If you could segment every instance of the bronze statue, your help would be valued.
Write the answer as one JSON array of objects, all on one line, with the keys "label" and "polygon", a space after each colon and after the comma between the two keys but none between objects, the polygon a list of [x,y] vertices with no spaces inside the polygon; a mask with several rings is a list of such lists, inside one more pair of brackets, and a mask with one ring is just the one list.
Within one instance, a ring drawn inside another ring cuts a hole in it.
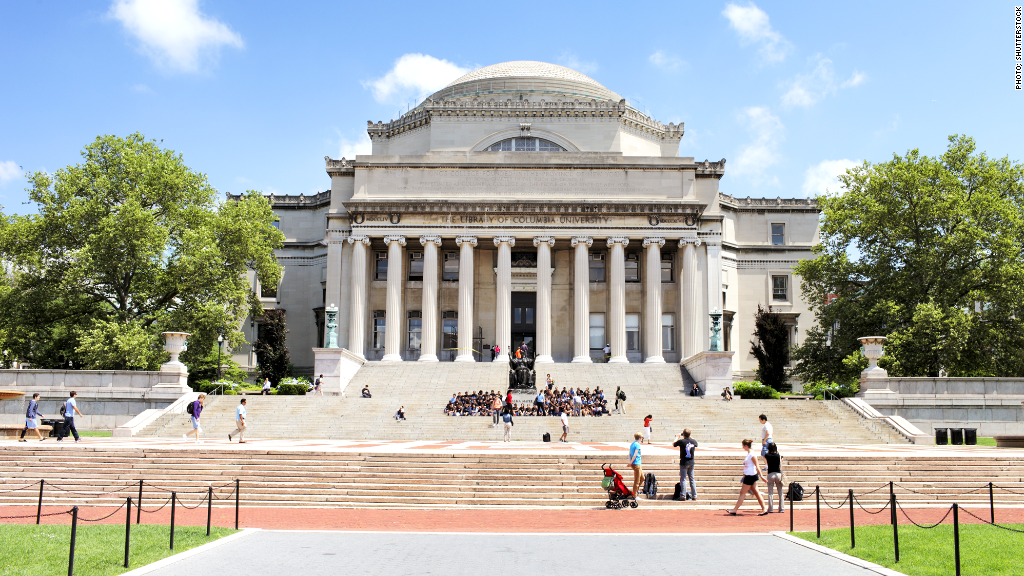
[{"label": "bronze statue", "polygon": [[519,358],[511,356],[509,360],[510,369],[509,372],[509,388],[516,389],[535,389],[536,373],[534,370],[534,359],[529,357]]}]

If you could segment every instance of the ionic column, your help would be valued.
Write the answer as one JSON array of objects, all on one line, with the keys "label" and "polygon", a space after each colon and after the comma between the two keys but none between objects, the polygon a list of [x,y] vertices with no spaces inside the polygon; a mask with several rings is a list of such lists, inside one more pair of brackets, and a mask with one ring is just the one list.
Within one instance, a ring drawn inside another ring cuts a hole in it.
[{"label": "ionic column", "polygon": [[609,363],[629,363],[626,354],[625,316],[625,293],[624,248],[629,242],[628,238],[620,237],[612,237],[607,239],[607,244],[610,250],[609,263],[609,271],[610,311],[608,324],[610,333],[609,340],[611,349]]},{"label": "ionic column", "polygon": [[348,324],[348,350],[359,357],[364,359],[364,340],[366,331],[367,271],[367,248],[371,242],[366,235],[354,235],[348,237],[348,243],[353,246],[351,258],[350,313]]},{"label": "ionic column", "polygon": [[555,242],[554,238],[549,236],[539,236],[534,238],[534,245],[537,249],[537,295],[536,324],[537,328],[536,341],[536,355],[535,363],[553,363],[551,352],[551,327],[551,292],[552,288],[551,279],[551,249]]},{"label": "ionic column", "polygon": [[403,279],[403,257],[406,240],[404,236],[395,235],[384,236],[384,241],[388,248],[388,269],[386,289],[385,355],[380,360],[387,362],[402,362],[401,347],[403,319],[402,295]]},{"label": "ionic column", "polygon": [[458,352],[455,362],[474,362],[473,349],[473,335],[474,264],[474,248],[477,244],[477,238],[473,236],[456,236],[456,243],[460,249],[458,317],[457,322],[458,327],[457,340]]},{"label": "ionic column", "polygon": [[679,245],[683,252],[683,262],[680,281],[681,291],[682,336],[683,348],[682,360],[688,358],[698,353],[702,347],[702,336],[700,330],[700,318],[703,307],[700,302],[700,296],[699,275],[697,271],[697,260],[696,247],[701,243],[697,237],[684,237],[679,240]]},{"label": "ionic column", "polygon": [[496,343],[500,348],[500,354],[496,355],[494,362],[508,362],[511,343],[511,292],[512,288],[511,275],[511,248],[515,243],[515,238],[511,236],[496,236],[493,241],[498,250],[497,276],[496,287]]},{"label": "ionic column", "polygon": [[571,245],[575,248],[574,265],[574,356],[572,363],[592,363],[589,351],[589,271],[588,248],[593,244],[593,238],[588,236],[576,236],[571,239]]},{"label": "ionic column", "polygon": [[665,239],[661,237],[650,237],[643,240],[643,246],[647,248],[646,261],[646,269],[644,278],[646,293],[646,313],[645,324],[647,355],[645,363],[664,363],[662,334],[661,269],[661,258],[660,249],[665,243]]},{"label": "ionic column", "polygon": [[420,236],[420,242],[424,247],[424,264],[422,288],[422,322],[420,362],[438,362],[436,353],[438,310],[438,248],[441,244],[441,236],[433,235]]}]

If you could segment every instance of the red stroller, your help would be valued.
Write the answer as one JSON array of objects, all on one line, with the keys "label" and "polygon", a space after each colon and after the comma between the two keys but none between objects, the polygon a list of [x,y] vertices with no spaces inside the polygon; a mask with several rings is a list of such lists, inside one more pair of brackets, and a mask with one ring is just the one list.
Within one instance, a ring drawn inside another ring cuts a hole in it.
[{"label": "red stroller", "polygon": [[620,509],[628,507],[637,508],[638,506],[635,496],[625,484],[622,476],[606,464],[603,464],[604,477],[602,481],[602,487],[608,491],[609,500],[606,503],[606,508],[611,509]]}]

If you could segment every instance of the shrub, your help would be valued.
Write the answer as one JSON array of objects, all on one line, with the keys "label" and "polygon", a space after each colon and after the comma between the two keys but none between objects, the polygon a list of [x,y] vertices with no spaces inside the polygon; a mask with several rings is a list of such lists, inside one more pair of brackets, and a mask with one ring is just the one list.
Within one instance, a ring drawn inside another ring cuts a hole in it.
[{"label": "shrub", "polygon": [[740,396],[744,399],[780,399],[780,394],[774,389],[759,382],[738,382],[733,384],[733,389],[734,393]]},{"label": "shrub", "polygon": [[290,384],[282,383],[277,386],[276,393],[279,395],[305,395],[307,391],[306,385],[300,383],[296,384]]},{"label": "shrub", "polygon": [[859,381],[852,381],[839,383],[823,381],[812,383],[804,384],[804,393],[815,397],[816,398],[825,396],[825,390],[841,398],[852,397],[859,391]]}]

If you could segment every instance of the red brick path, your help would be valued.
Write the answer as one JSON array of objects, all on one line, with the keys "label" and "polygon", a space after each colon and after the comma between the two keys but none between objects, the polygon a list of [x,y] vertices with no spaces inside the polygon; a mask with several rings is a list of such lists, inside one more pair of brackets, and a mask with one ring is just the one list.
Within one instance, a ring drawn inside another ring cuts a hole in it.
[{"label": "red brick path", "polygon": [[[240,526],[273,529],[364,531],[441,532],[663,533],[764,532],[789,529],[789,512],[758,517],[754,506],[734,518],[721,510],[686,509],[684,504],[676,509],[643,509],[643,502],[637,510],[483,509],[459,510],[295,508],[273,507],[241,507]],[[206,506],[192,510],[176,508],[176,525],[206,525]],[[24,519],[0,519],[0,523],[34,523],[35,506],[0,506],[0,517],[16,515],[33,515]],[[849,510],[822,510],[822,529],[849,527]],[[910,516],[918,523],[935,523],[942,517],[948,508],[940,509],[907,509]],[[815,509],[798,509],[795,514],[795,526],[798,531],[815,530]],[[856,525],[887,524],[890,518],[888,510],[873,516],[857,508],[855,515]],[[996,509],[996,520],[1000,523],[1024,523],[1024,508]],[[214,507],[213,524],[219,526],[234,526],[234,507]],[[143,523],[169,524],[170,508],[143,514]],[[81,507],[79,513],[81,518],[97,518],[113,512],[112,507]],[[70,515],[43,517],[43,524],[70,523]],[[124,523],[125,513],[121,510],[103,523]],[[43,513],[62,511],[69,507],[44,506]],[[988,509],[969,510],[982,518],[988,518]],[[964,512],[960,514],[961,522],[977,522]],[[900,524],[910,527],[910,523],[900,514]]]}]

